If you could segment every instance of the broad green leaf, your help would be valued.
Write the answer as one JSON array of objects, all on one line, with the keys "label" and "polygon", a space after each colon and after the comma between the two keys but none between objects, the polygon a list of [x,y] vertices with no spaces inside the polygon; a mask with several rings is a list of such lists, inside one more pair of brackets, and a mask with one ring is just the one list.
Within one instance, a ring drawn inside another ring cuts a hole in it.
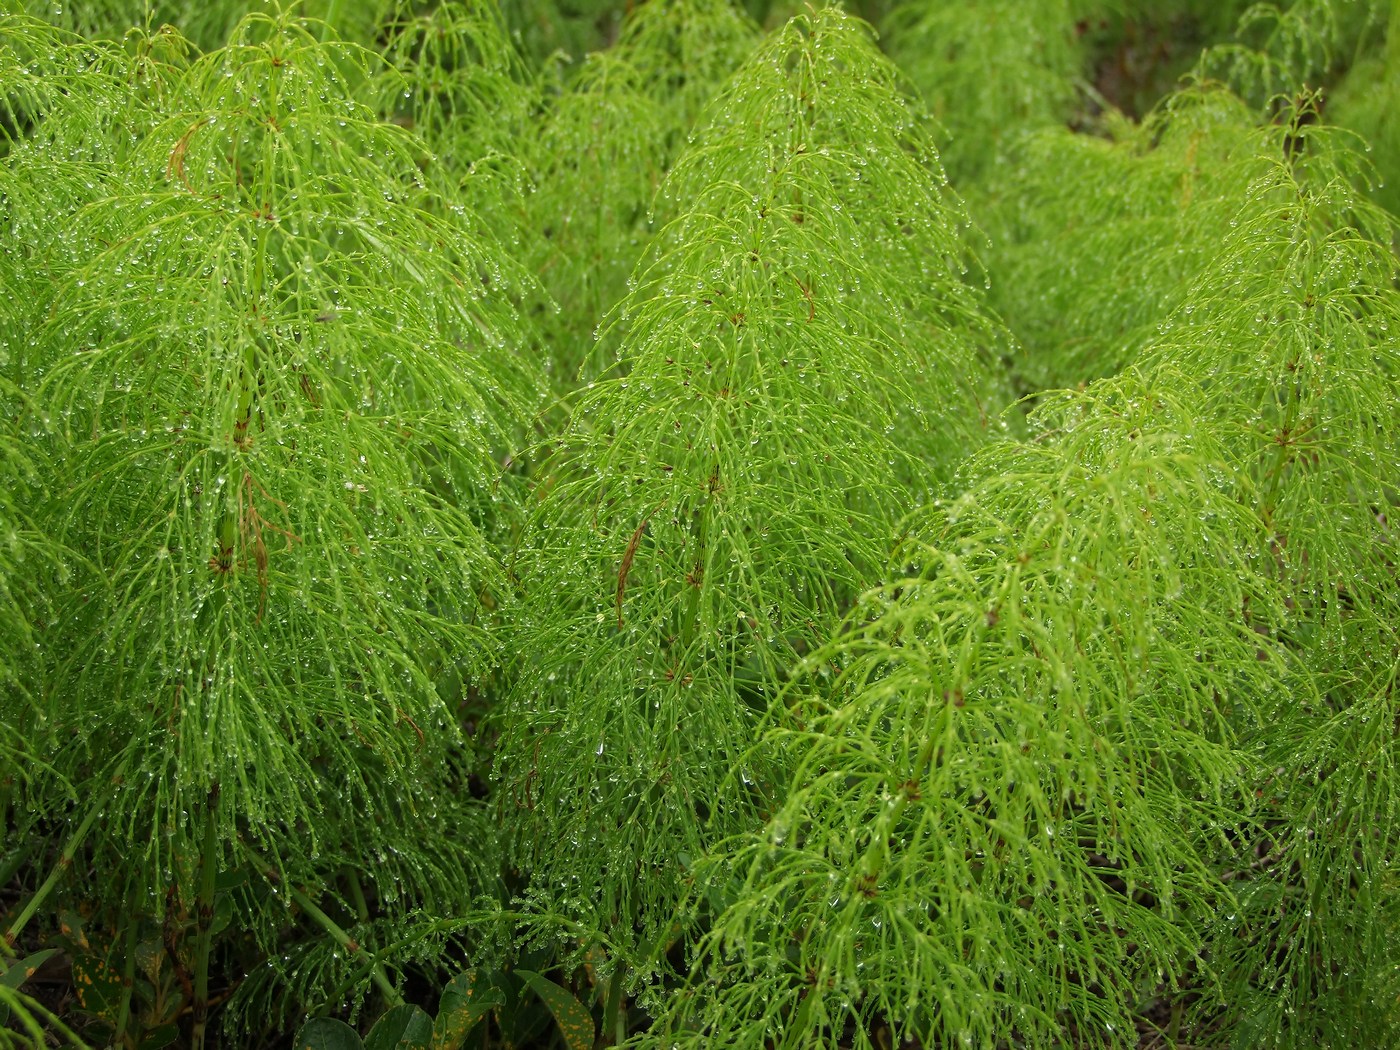
[{"label": "broad green leaf", "polygon": [[40,966],[51,957],[58,953],[58,949],[48,949],[32,954],[16,962],[0,973],[0,985],[16,990],[35,973]]},{"label": "broad green leaf", "polygon": [[364,1040],[364,1050],[429,1050],[432,1044],[433,1032],[433,1019],[424,1011],[413,1004],[402,1004],[389,1010],[376,1022]]},{"label": "broad green leaf", "polygon": [[595,1037],[595,1026],[591,1013],[571,992],[552,981],[535,972],[516,969],[515,973],[539,996],[553,1015],[570,1050],[589,1050],[593,1045]]},{"label": "broad green leaf", "polygon": [[109,964],[107,960],[94,955],[83,954],[74,957],[72,967],[73,980],[79,1004],[84,1012],[110,1021],[116,1018],[124,990],[121,974]]},{"label": "broad green leaf", "polygon": [[353,1028],[341,1021],[329,1018],[314,1018],[303,1026],[297,1036],[294,1050],[363,1050],[363,1043]]},{"label": "broad green leaf", "polygon": [[443,990],[438,1013],[432,1032],[432,1050],[456,1050],[462,1045],[474,1026],[494,1008],[503,1004],[504,1000],[501,991],[479,979],[474,969],[455,976]]},{"label": "broad green leaf", "polygon": [[160,982],[163,970],[169,965],[169,956],[162,940],[152,938],[138,943],[134,950],[136,966],[142,975],[154,985]]}]

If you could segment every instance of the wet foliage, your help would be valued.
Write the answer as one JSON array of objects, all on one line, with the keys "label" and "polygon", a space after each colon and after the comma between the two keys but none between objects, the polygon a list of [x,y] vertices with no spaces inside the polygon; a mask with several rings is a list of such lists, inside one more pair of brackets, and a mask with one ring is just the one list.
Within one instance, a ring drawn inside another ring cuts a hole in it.
[{"label": "wet foliage", "polygon": [[0,2],[0,940],[0,1047],[783,1047],[1386,1047],[1400,1041],[1400,551],[1400,322],[1393,101],[1400,78],[1400,6],[1380,0],[1136,4],[1113,0],[873,0],[830,5],[746,0],[376,0],[49,3]]}]

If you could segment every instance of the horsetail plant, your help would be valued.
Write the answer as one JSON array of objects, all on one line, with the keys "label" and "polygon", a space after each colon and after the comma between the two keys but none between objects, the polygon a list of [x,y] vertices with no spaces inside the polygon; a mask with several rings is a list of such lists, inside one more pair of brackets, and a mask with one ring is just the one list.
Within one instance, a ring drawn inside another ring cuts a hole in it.
[{"label": "horsetail plant", "polygon": [[[346,876],[388,912],[464,900],[492,882],[488,840],[422,834],[423,826],[473,825],[452,704],[470,679],[492,663],[484,619],[501,584],[493,543],[514,512],[498,467],[537,407],[543,382],[521,353],[525,337],[509,292],[525,282],[461,203],[440,201],[441,186],[419,172],[420,142],[376,118],[349,89],[376,71],[375,58],[348,44],[320,41],[318,27],[287,17],[248,16],[225,47],[192,60],[171,95],[155,100],[151,128],[109,167],[103,192],[69,219],[74,251],[48,273],[34,259],[19,288],[59,283],[47,317],[32,318],[40,337],[10,360],[50,419],[54,476],[70,480],[37,517],[91,569],[63,592],[45,638],[43,717],[58,748],[52,763],[77,793],[79,816],[99,814],[88,853],[117,876],[112,901],[161,921],[172,910],[193,923],[195,1042],[203,1041],[214,886],[238,870],[314,899]],[[270,935],[286,914],[265,891],[244,893],[245,919]],[[73,72],[70,105],[80,106],[85,83]],[[55,795],[44,801],[56,817],[71,805]],[[69,144],[57,138],[43,146],[61,156]]]},{"label": "horsetail plant", "polygon": [[991,244],[984,257],[993,279],[989,301],[1013,326],[1019,342],[1012,364],[1018,387],[1028,393],[1071,386],[1114,374],[1134,362],[1157,337],[1160,323],[1191,296],[1192,284],[1216,256],[1220,233],[1242,205],[1241,191],[1261,167],[1251,142],[1256,116],[1240,98],[1216,85],[1192,84],[1174,93],[1140,123],[1111,119],[1105,137],[1081,135],[1059,127],[1029,132],[1007,151],[1013,173],[1002,177],[997,190],[978,201]]},{"label": "horsetail plant", "polygon": [[700,865],[723,887],[736,861],[746,879],[701,945],[701,973],[642,1045],[807,1045],[815,1041],[1054,1046],[1071,1036],[1134,1046],[1133,1006],[1148,995],[1198,1031],[1223,1031],[1257,1045],[1325,1046],[1355,1031],[1395,1032],[1396,920],[1389,893],[1396,821],[1395,719],[1394,437],[1384,423],[1396,402],[1394,261],[1389,220],[1373,211],[1357,185],[1356,155],[1310,121],[1305,98],[1286,121],[1256,131],[1230,165],[1250,172],[1227,236],[1131,370],[1079,393],[1054,396],[1032,418],[1034,441],[991,445],[899,556],[915,568],[870,594],[842,638],[815,656],[760,746],[797,755],[789,791],[761,833],[738,838]]},{"label": "horsetail plant", "polygon": [[1335,67],[1349,65],[1373,28],[1384,19],[1387,7],[1393,7],[1393,0],[1293,0],[1283,3],[1252,3],[1241,13],[1233,37],[1203,50],[1195,68],[1198,75],[1221,79],[1256,105],[1268,105],[1275,99],[1311,85]]},{"label": "horsetail plant", "polygon": [[1396,0],[933,2],[929,0],[380,0],[0,2],[0,848],[0,1046],[338,1046],[925,1047],[1389,1046],[1400,1042],[1397,487],[1400,323],[1392,136],[1384,119],[1396,69]]},{"label": "horsetail plant", "polygon": [[881,24],[895,60],[921,90],[944,135],[938,144],[941,157],[955,183],[971,182],[998,163],[1008,143],[1020,132],[1063,124],[1074,110],[1079,96],[1078,82],[1088,62],[1085,34],[1077,25],[1111,6],[1103,0],[996,0],[992,3],[959,0],[953,3],[925,0],[906,0],[894,6]]},{"label": "horsetail plant", "polygon": [[823,639],[855,595],[874,580],[901,512],[919,501],[965,445],[983,440],[984,359],[998,338],[962,275],[961,219],[894,69],[874,50],[867,29],[832,7],[795,19],[761,46],[723,90],[663,187],[661,206],[679,214],[657,237],[615,322],[625,327],[615,372],[588,385],[573,402],[571,421],[540,473],[536,506],[514,565],[523,589],[519,681],[501,716],[502,737],[496,759],[500,813],[512,831],[512,862],[532,876],[528,896],[547,934],[565,923],[642,977],[667,969],[663,955],[694,921],[687,867],[723,837],[752,826],[781,777],[765,754],[749,754],[754,726],[797,657]]},{"label": "horsetail plant", "polygon": [[939,1045],[1055,1047],[1070,1037],[1119,1047],[1136,1043],[1131,1011],[1140,995],[1181,982],[1201,948],[1202,932],[1225,894],[1199,844],[1233,820],[1246,786],[1234,741],[1285,685],[1286,658],[1255,638],[1240,609],[1280,607],[1282,600],[1243,552],[1263,527],[1238,504],[1217,442],[1170,391],[1179,379],[1128,374],[1079,394],[1060,395],[1036,411],[1031,441],[993,443],[969,462],[957,495],[918,515],[886,584],[863,599],[841,639],[812,655],[762,743],[789,758],[790,780],[763,829],[744,836],[703,866],[718,886],[741,880],[701,947],[703,977],[676,998],[647,1046]]},{"label": "horsetail plant", "polygon": [[605,52],[589,55],[550,102],[533,159],[534,189],[527,203],[528,227],[538,233],[527,254],[556,306],[542,318],[543,336],[560,390],[571,390],[592,352],[598,329],[608,311],[627,294],[627,278],[652,236],[652,201],[705,104],[757,44],[757,29],[725,0],[653,0],[635,7],[623,22],[617,44]]},{"label": "horsetail plant", "polygon": [[396,0],[385,22],[385,62],[375,80],[377,108],[393,122],[412,128],[431,152],[419,162],[441,168],[435,175],[447,186],[455,186],[454,199],[465,199],[506,241],[523,233],[520,212],[526,171],[516,151],[539,104],[535,86],[493,0],[446,4],[424,11],[406,0]]},{"label": "horsetail plant", "polygon": [[1394,526],[1400,446],[1393,424],[1400,389],[1400,310],[1392,217],[1377,210],[1364,194],[1367,172],[1348,135],[1316,124],[1315,99],[1305,94],[1283,119],[1255,137],[1262,166],[1230,233],[1147,358],[1148,367],[1171,364],[1195,376],[1203,422],[1222,434],[1233,470],[1251,480],[1251,509],[1267,527],[1267,547],[1251,552],[1287,595],[1286,609],[1250,615],[1256,632],[1278,639],[1307,667],[1312,688],[1244,741],[1267,760],[1259,790],[1270,806],[1238,854],[1224,862],[1241,903],[1236,926],[1212,944],[1212,959],[1228,975],[1227,1024],[1244,1039],[1277,1046],[1325,1046],[1360,1030],[1386,1031],[1394,1026],[1400,920],[1393,898],[1396,817],[1400,812],[1400,773],[1395,764],[1396,675],[1400,667],[1400,606]]}]

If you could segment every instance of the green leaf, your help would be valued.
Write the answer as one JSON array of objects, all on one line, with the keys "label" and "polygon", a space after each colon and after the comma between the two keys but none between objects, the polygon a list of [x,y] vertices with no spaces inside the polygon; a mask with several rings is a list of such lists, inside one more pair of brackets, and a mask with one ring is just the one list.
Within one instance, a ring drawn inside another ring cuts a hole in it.
[{"label": "green leaf", "polygon": [[216,935],[228,927],[235,917],[235,910],[232,898],[226,893],[217,893],[214,900],[214,914],[211,927],[212,933]]},{"label": "green leaf", "polygon": [[570,1050],[589,1050],[594,1043],[595,1027],[591,1013],[575,996],[566,989],[535,972],[516,969],[515,973],[540,997],[553,1015]]},{"label": "green leaf", "polygon": [[51,957],[58,953],[58,949],[47,949],[32,954],[16,962],[0,973],[0,985],[16,990],[35,973],[40,966]]},{"label": "green leaf", "polygon": [[59,933],[66,941],[71,943],[70,952],[79,949],[86,952],[92,950],[86,936],[84,921],[78,913],[69,909],[60,909],[58,913],[59,925]]},{"label": "green leaf", "polygon": [[503,1004],[504,999],[500,990],[479,980],[475,969],[454,976],[443,991],[432,1034],[432,1050],[456,1050],[462,1045],[474,1026],[493,1009]]},{"label": "green leaf", "polygon": [[303,1026],[298,1034],[295,1045],[295,1050],[363,1050],[363,1043],[353,1028],[341,1021],[329,1018],[314,1018]]},{"label": "green leaf", "polygon": [[434,1026],[432,1018],[423,1010],[413,1004],[402,1004],[389,1010],[374,1024],[364,1041],[365,1050],[429,1050],[432,1044]]},{"label": "green leaf", "polygon": [[79,1005],[85,1013],[111,1021],[117,1017],[124,990],[121,974],[105,959],[96,955],[82,954],[74,957],[72,965],[73,980]]},{"label": "green leaf", "polygon": [[171,1023],[160,1026],[144,1034],[139,1045],[140,1050],[156,1050],[176,1044],[180,1035],[179,1025]]}]

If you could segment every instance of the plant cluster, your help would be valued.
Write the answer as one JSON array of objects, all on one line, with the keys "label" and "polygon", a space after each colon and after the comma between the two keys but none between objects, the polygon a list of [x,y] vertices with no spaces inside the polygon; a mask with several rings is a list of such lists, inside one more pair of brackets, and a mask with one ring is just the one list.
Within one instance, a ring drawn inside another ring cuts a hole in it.
[{"label": "plant cluster", "polygon": [[0,1],[0,947],[0,1047],[735,1047],[1388,1046],[1400,1040],[1400,552],[1400,304],[1393,99],[1400,81],[1400,4],[1361,0],[1133,5],[1119,0],[879,0],[841,5],[725,0],[375,0],[47,3]]}]

